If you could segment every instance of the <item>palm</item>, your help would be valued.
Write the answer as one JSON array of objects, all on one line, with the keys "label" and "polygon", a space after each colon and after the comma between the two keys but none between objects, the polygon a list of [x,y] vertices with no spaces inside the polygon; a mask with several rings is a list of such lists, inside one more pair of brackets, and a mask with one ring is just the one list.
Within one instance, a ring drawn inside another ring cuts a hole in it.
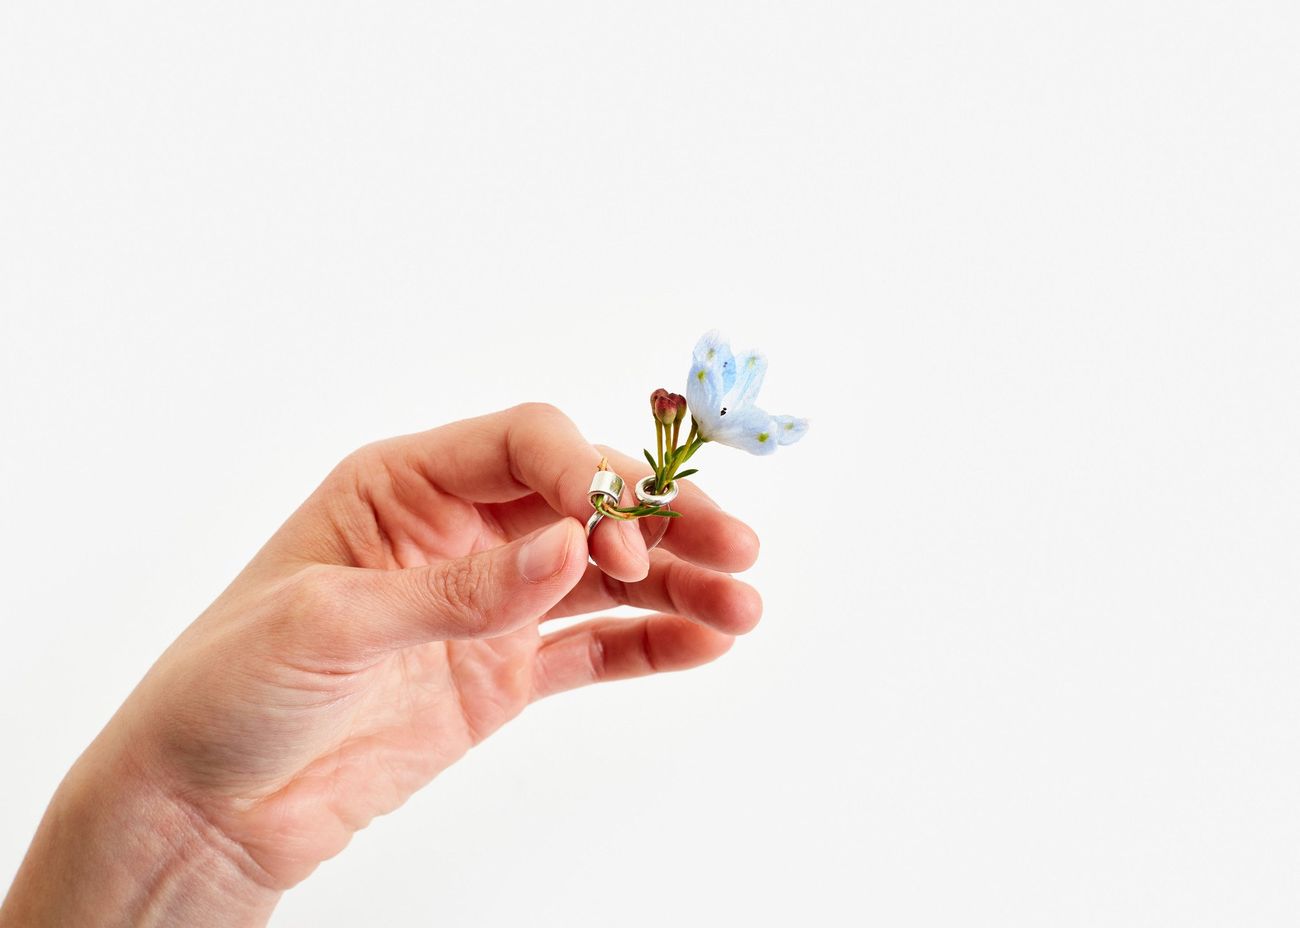
[{"label": "palm", "polygon": [[[372,819],[401,805],[413,792],[526,707],[532,698],[532,670],[541,639],[537,620],[506,635],[494,638],[430,642],[401,649],[354,673],[316,673],[305,683],[299,663],[268,667],[264,684],[272,693],[260,696],[262,704],[280,706],[294,702],[305,687],[315,694],[296,716],[294,731],[285,731],[281,718],[276,737],[264,740],[260,767],[264,784],[242,792],[258,801],[228,825],[250,848],[272,843],[286,828],[305,837],[301,861],[275,861],[276,867],[304,868],[341,850],[349,835]],[[419,566],[461,556],[511,541],[519,533],[502,527],[530,524],[545,510],[558,519],[536,495],[516,502],[489,506],[448,499],[435,511],[375,510],[376,533],[368,538],[350,538],[345,545],[351,567],[396,569]],[[411,540],[432,525],[445,527],[435,541],[418,544]]]}]

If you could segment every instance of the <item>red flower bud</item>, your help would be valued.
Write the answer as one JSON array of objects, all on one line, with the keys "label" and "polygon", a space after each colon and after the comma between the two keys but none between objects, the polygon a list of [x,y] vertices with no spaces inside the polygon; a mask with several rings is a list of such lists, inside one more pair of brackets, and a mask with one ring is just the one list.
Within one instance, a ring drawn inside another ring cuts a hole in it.
[{"label": "red flower bud", "polygon": [[676,406],[674,422],[679,423],[684,419],[687,411],[687,401],[683,394],[670,394]]},{"label": "red flower bud", "polygon": [[652,412],[657,420],[666,425],[672,424],[677,413],[677,406],[672,394],[661,388],[653,392],[651,398]]}]

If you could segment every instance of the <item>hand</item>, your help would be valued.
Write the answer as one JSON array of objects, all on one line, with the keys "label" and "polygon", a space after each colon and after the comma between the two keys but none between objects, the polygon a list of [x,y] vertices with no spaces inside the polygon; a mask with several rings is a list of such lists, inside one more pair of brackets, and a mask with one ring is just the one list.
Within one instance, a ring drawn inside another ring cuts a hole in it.
[{"label": "hand", "polygon": [[[638,524],[604,520],[593,533],[590,566],[583,523],[590,512],[586,489],[602,454],[629,480],[649,472],[643,463],[586,442],[565,415],[544,404],[524,406],[365,446],[341,462],[207,610],[165,651],[68,776],[39,833],[4,911],[15,909],[40,881],[31,857],[59,858],[58,829],[47,820],[98,810],[100,832],[123,826],[101,810],[117,803],[143,803],[179,835],[169,846],[202,849],[190,857],[217,857],[231,880],[255,886],[265,901],[304,878],[376,816],[387,812],[536,699],[590,683],[696,666],[717,657],[758,621],[761,605],[756,590],[724,573],[748,568],[757,557],[757,536],[687,483],[674,506],[685,515],[671,524],[661,546],[647,554]],[[544,621],[618,605],[661,610],[637,619],[595,619],[552,634],[541,634]]]}]

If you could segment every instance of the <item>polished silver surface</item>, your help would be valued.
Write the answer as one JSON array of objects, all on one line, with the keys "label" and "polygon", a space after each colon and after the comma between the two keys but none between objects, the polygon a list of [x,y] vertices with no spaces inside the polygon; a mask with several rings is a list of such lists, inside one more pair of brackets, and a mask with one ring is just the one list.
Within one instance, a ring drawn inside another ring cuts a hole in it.
[{"label": "polished silver surface", "polygon": [[589,497],[593,497],[597,494],[604,495],[613,506],[619,505],[624,485],[623,479],[613,470],[596,471],[592,479],[589,490]]},{"label": "polished silver surface", "polygon": [[663,494],[656,494],[649,490],[655,479],[654,475],[650,474],[638,481],[634,487],[635,496],[641,503],[666,507],[674,501],[679,491],[675,480],[668,483]]},{"label": "polished silver surface", "polygon": [[604,514],[594,509],[586,524],[586,533],[589,538],[594,528],[604,517]]},{"label": "polished silver surface", "polygon": [[[589,489],[589,500],[593,506],[602,499],[610,505],[615,506],[620,505],[621,496],[624,486],[624,481],[617,473],[611,470],[598,471],[593,476]],[[603,513],[594,509],[586,524],[586,533],[589,538],[596,525],[605,517]],[[590,557],[588,562],[595,563]]]}]

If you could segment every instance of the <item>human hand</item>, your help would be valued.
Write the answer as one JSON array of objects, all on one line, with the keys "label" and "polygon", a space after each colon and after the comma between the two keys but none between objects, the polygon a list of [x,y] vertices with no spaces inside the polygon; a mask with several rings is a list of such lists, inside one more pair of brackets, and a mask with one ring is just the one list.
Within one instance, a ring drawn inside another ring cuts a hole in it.
[{"label": "human hand", "polygon": [[[203,614],[165,651],[72,770],[53,801],[0,919],[37,913],[42,890],[86,876],[95,846],[114,847],[113,832],[140,820],[150,833],[131,844],[143,858],[161,833],[160,854],[198,861],[221,876],[224,898],[248,890],[242,917],[203,908],[203,891],[169,868],[171,901],[186,903],[190,924],[254,923],[265,918],[278,895],[337,852],[374,817],[390,810],[536,699],[585,684],[695,666],[716,658],[757,622],[762,607],[756,590],[727,574],[751,566],[759,548],[755,534],[686,482],[674,507],[683,513],[648,557],[637,524],[605,520],[592,535],[591,566],[582,522],[590,512],[586,490],[598,459],[607,455],[618,472],[640,476],[650,470],[630,457],[587,443],[564,414],[545,404],[525,404],[505,411],[367,445],[339,464]],[[619,603],[658,611],[635,619],[596,619],[543,635],[545,620],[597,611]],[[117,898],[162,917],[164,902],[120,886],[98,899]],[[75,824],[82,826],[80,852],[66,846]],[[148,867],[119,851],[118,869]]]}]

